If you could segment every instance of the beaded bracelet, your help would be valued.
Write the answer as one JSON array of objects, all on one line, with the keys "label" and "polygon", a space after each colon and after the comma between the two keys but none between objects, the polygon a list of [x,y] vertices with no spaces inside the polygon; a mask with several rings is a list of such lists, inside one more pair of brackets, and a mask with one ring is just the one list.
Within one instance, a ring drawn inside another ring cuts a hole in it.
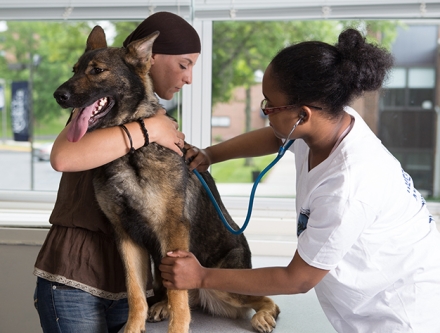
[{"label": "beaded bracelet", "polygon": [[138,119],[137,121],[139,124],[141,128],[144,138],[144,144],[143,146],[145,147],[149,145],[149,135],[147,130],[145,126],[144,120],[142,119]]},{"label": "beaded bracelet", "polygon": [[126,126],[122,124],[120,125],[119,125],[125,132],[126,133],[130,143],[130,154],[132,154],[136,151],[135,150],[133,146],[133,143],[132,138],[130,133],[126,127]]}]

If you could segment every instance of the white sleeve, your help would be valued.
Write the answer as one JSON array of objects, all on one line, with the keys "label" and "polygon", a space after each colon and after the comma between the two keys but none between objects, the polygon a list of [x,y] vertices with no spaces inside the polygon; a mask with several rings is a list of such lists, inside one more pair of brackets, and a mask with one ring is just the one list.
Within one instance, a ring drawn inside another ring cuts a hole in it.
[{"label": "white sleeve", "polygon": [[374,210],[367,205],[357,200],[351,200],[343,197],[327,195],[317,197],[311,202],[310,209],[310,214],[307,227],[301,234],[298,239],[298,252],[302,259],[311,266],[326,270],[330,270],[337,266],[344,256],[358,239],[366,227],[374,221],[376,217]]}]

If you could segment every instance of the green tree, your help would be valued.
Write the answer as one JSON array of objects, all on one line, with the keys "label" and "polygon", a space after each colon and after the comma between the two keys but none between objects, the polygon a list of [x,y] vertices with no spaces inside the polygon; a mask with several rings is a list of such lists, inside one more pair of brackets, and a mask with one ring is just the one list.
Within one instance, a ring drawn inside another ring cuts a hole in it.
[{"label": "green tree", "polygon": [[[67,114],[59,106],[53,97],[53,91],[71,76],[73,66],[84,51],[87,37],[91,30],[90,26],[85,22],[73,23],[64,22],[56,23],[46,24],[41,27],[38,51],[41,58],[40,64],[35,72],[34,91],[38,94],[33,98],[38,102],[35,108],[35,113],[40,121],[44,121],[54,117],[59,117],[60,114]],[[53,110],[53,112],[48,112],[48,110]]]},{"label": "green tree", "polygon": [[[87,37],[91,30],[88,22],[72,22],[68,21],[60,22],[16,21],[7,21],[8,29],[0,34],[0,38],[3,42],[1,48],[5,56],[0,63],[0,77],[5,78],[9,82],[21,80],[30,80],[30,65],[33,64],[33,110],[36,129],[68,113],[60,108],[53,98],[53,93],[58,86],[72,75],[72,67],[84,50]],[[16,66],[20,63],[24,66]]]},{"label": "green tree", "polygon": [[141,22],[135,21],[121,21],[119,22],[115,22],[114,25],[116,33],[115,39],[114,40],[112,46],[119,47],[123,46],[123,42],[140,23]]},{"label": "green tree", "polygon": [[256,83],[254,75],[257,70],[264,70],[276,53],[284,47],[292,43],[307,40],[320,40],[334,43],[341,28],[337,21],[259,21],[253,22],[219,21],[213,24],[213,67],[212,71],[213,81],[213,104],[229,101],[234,88],[240,86],[250,86]]}]

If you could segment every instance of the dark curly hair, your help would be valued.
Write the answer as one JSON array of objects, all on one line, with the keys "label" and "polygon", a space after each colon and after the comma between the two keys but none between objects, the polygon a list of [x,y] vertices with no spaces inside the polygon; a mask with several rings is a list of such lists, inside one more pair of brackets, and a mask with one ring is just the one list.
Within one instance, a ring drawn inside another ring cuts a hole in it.
[{"label": "dark curly hair", "polygon": [[292,45],[280,51],[271,62],[271,74],[276,81],[279,89],[288,96],[289,104],[296,105],[318,104],[332,117],[337,117],[342,111],[344,106],[348,105],[354,98],[361,96],[364,91],[373,91],[380,88],[393,64],[393,57],[389,52],[379,46],[367,43],[365,38],[355,29],[347,29],[340,34],[338,41],[334,46],[318,41],[308,41]]}]

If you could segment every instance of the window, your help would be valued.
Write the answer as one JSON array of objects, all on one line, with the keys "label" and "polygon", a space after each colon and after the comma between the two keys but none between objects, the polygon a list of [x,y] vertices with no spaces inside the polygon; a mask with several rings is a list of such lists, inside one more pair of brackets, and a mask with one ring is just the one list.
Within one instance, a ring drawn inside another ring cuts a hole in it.
[{"label": "window", "polygon": [[212,127],[229,127],[231,123],[231,121],[229,117],[222,116],[224,117],[218,116],[213,116],[211,122],[212,120]]},{"label": "window", "polygon": [[384,94],[383,101],[384,105],[388,107],[397,107],[405,105],[405,93],[407,82],[407,73],[406,69],[402,68],[395,68],[390,72],[389,78],[386,82],[384,86],[387,90],[387,94]]},{"label": "window", "polygon": [[[2,44],[0,64],[0,102],[4,101],[1,113],[0,178],[0,190],[57,191],[60,174],[52,169],[46,157],[53,141],[67,120],[68,111],[59,109],[51,96],[58,85],[70,76],[71,65],[82,52],[85,39],[93,22],[67,22],[11,21],[4,23],[0,38],[5,41],[8,27],[14,26],[16,30],[34,23],[36,27],[44,25],[46,31],[69,34],[55,39],[66,42],[65,49],[74,50],[68,54],[60,55],[57,61],[53,60],[54,51],[49,58],[49,43],[40,49],[36,45],[32,58],[32,73],[29,68],[30,58],[14,59],[6,43]],[[199,101],[210,94],[205,91],[211,87],[199,82],[205,75],[199,73],[192,79],[190,104],[188,100],[188,90],[183,89],[183,108],[179,99],[165,105],[167,109],[177,110],[177,117],[184,126],[185,135],[193,139],[206,130],[197,128],[201,123],[211,125],[210,144],[223,141],[247,131],[267,126],[267,119],[258,108],[263,97],[261,90],[261,74],[268,62],[287,39],[271,47],[264,47],[258,52],[253,51],[235,57],[232,62],[216,62],[220,60],[228,60],[224,49],[235,49],[246,41],[240,41],[240,27],[245,25],[252,26],[262,22],[245,21],[221,27],[230,29],[231,34],[217,35],[216,27],[226,22],[213,22],[212,27],[207,25],[209,41],[201,44],[206,45],[213,39],[212,58],[196,64],[195,73],[213,70],[212,105],[201,102],[200,114],[194,113],[199,107]],[[367,96],[363,98],[364,103],[374,106],[362,109],[365,118],[387,146],[408,168],[424,174],[420,179],[429,194],[436,195],[434,172],[439,167],[435,163],[435,144],[437,129],[435,114],[437,83],[435,63],[407,61],[403,63],[397,63],[377,101]],[[232,166],[215,165],[211,168],[218,181],[220,193],[225,196],[249,196],[254,178],[274,159],[274,155],[263,158],[243,160]],[[35,116],[33,150],[29,142],[14,142],[11,127],[11,107],[12,83],[18,81],[28,81],[32,75]],[[291,198],[295,197],[295,171],[292,167],[292,157],[286,154],[273,170],[268,172],[256,192],[257,196]],[[305,38],[322,40],[333,44],[346,21],[323,20],[319,21],[286,21],[293,31],[307,31],[306,35],[292,35],[292,42]],[[268,27],[276,21],[268,21],[259,27],[259,32],[272,31]],[[256,46],[261,40],[261,36],[254,36],[249,42]],[[77,36],[78,45],[71,45],[69,36]],[[48,119],[45,111],[54,111],[58,115]],[[277,177],[282,173],[274,170],[287,169],[287,176]],[[110,29],[115,22],[109,22],[105,29]],[[229,87],[227,82],[232,83],[233,89],[220,90]],[[116,42],[119,36],[109,33]],[[234,38],[222,40],[226,35]],[[260,56],[259,65],[254,65]],[[75,25],[82,28],[75,31]],[[203,89],[202,95],[196,92]],[[412,116],[409,111],[418,113]],[[78,35],[81,29],[83,36]]]},{"label": "window", "polygon": [[435,68],[410,68],[408,71],[408,78],[409,100],[409,106],[415,106],[420,107],[424,109],[432,109],[434,105],[435,89]]},{"label": "window", "polygon": [[425,109],[432,109],[435,102],[435,68],[400,68],[398,67],[393,69],[387,82],[384,87],[386,90],[383,100],[383,106],[387,108],[414,107]]},{"label": "window", "polygon": [[434,182],[435,168],[440,167],[435,165],[437,127],[436,122],[437,117],[435,109],[436,83],[436,68],[430,67],[413,66],[415,67],[395,67],[384,87],[381,104],[379,128],[379,137],[392,154],[400,161],[404,169],[411,175],[417,188],[426,197],[432,196],[438,191]]}]

